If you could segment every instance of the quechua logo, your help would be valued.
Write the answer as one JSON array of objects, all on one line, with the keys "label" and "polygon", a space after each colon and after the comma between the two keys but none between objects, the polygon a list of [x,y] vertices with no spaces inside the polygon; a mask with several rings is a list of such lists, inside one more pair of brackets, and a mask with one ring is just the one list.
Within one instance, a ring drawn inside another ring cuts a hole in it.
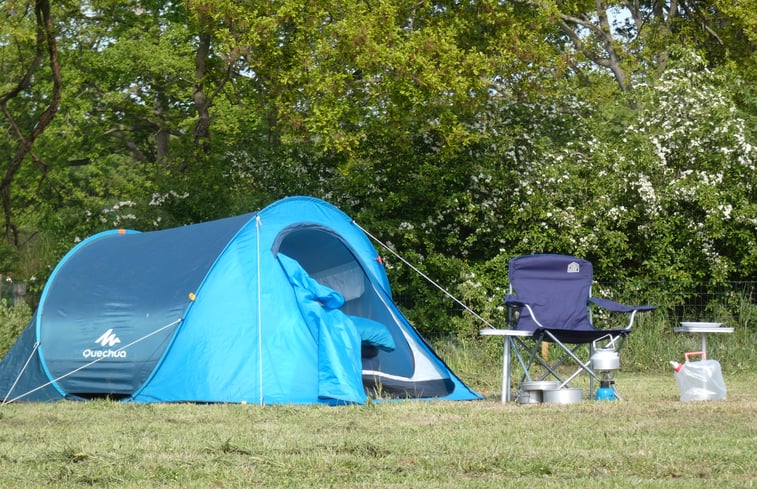
[{"label": "quechua logo", "polygon": [[120,339],[116,335],[111,328],[101,335],[95,342],[99,344],[103,347],[112,347],[119,343],[120,343]]},{"label": "quechua logo", "polygon": [[93,342],[99,345],[103,349],[85,349],[82,353],[83,358],[88,359],[122,358],[126,358],[126,351],[122,349],[114,349],[112,348],[121,342],[121,341],[111,327]]}]

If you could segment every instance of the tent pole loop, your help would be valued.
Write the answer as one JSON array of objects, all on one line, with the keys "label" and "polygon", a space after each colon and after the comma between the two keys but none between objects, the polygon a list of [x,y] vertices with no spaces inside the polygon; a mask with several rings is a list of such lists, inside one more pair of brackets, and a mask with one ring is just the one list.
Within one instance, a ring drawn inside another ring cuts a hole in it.
[{"label": "tent pole loop", "polygon": [[263,362],[262,339],[262,313],[261,282],[261,273],[260,260],[261,256],[260,237],[260,229],[262,226],[262,222],[258,213],[256,217],[256,251],[257,255],[256,259],[257,267],[257,309],[258,343],[258,356],[259,364],[258,368],[259,374],[259,399],[260,405],[264,405],[263,388]]}]

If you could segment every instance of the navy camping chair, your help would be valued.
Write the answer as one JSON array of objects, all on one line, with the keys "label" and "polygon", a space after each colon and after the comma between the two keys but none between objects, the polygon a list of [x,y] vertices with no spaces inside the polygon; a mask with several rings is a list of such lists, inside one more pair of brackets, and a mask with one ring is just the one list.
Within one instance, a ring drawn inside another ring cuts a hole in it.
[{"label": "navy camping chair", "polygon": [[[592,264],[588,261],[571,256],[551,254],[540,254],[512,258],[509,263],[510,294],[506,296],[505,303],[508,308],[508,320],[510,329],[529,331],[532,335],[511,337],[515,352],[524,372],[521,382],[533,380],[530,374],[531,369],[543,372],[535,380],[556,379],[563,388],[583,371],[590,375],[590,398],[594,395],[594,381],[611,381],[609,372],[604,372],[604,379],[592,368],[591,357],[595,345],[618,352],[631,330],[637,313],[654,310],[653,306],[628,306],[606,299],[591,297],[593,274]],[[592,309],[594,305],[615,313],[629,313],[629,320],[626,326],[620,329],[599,329],[592,323]],[[539,351],[543,341],[559,346],[559,355],[551,361],[541,357]],[[589,358],[583,359],[578,356],[586,351],[585,345],[589,345]],[[567,367],[575,363],[575,370],[570,374],[565,374]],[[521,349],[528,353],[522,356]]]}]

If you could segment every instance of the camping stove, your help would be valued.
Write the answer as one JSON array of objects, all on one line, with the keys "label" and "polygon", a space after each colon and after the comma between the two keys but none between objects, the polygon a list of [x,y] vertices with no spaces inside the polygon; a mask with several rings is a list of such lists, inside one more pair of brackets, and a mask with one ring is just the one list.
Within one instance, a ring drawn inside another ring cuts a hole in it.
[{"label": "camping stove", "polygon": [[618,352],[614,349],[613,341],[608,345],[602,348],[597,347],[598,340],[593,343],[593,352],[590,358],[592,369],[602,374],[600,384],[600,388],[597,392],[595,399],[615,399],[617,395],[614,388],[615,383],[610,372],[617,371],[620,367],[620,360]]}]

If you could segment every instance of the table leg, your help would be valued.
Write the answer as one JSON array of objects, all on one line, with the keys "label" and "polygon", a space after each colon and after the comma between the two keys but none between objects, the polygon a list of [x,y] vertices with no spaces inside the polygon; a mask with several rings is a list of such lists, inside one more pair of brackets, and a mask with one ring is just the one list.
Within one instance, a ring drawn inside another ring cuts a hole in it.
[{"label": "table leg", "polygon": [[706,339],[706,335],[705,333],[701,333],[701,342],[702,360],[707,360],[707,352]]},{"label": "table leg", "polygon": [[510,401],[510,338],[506,335],[504,338],[503,352],[502,387],[501,402],[505,403]]}]

